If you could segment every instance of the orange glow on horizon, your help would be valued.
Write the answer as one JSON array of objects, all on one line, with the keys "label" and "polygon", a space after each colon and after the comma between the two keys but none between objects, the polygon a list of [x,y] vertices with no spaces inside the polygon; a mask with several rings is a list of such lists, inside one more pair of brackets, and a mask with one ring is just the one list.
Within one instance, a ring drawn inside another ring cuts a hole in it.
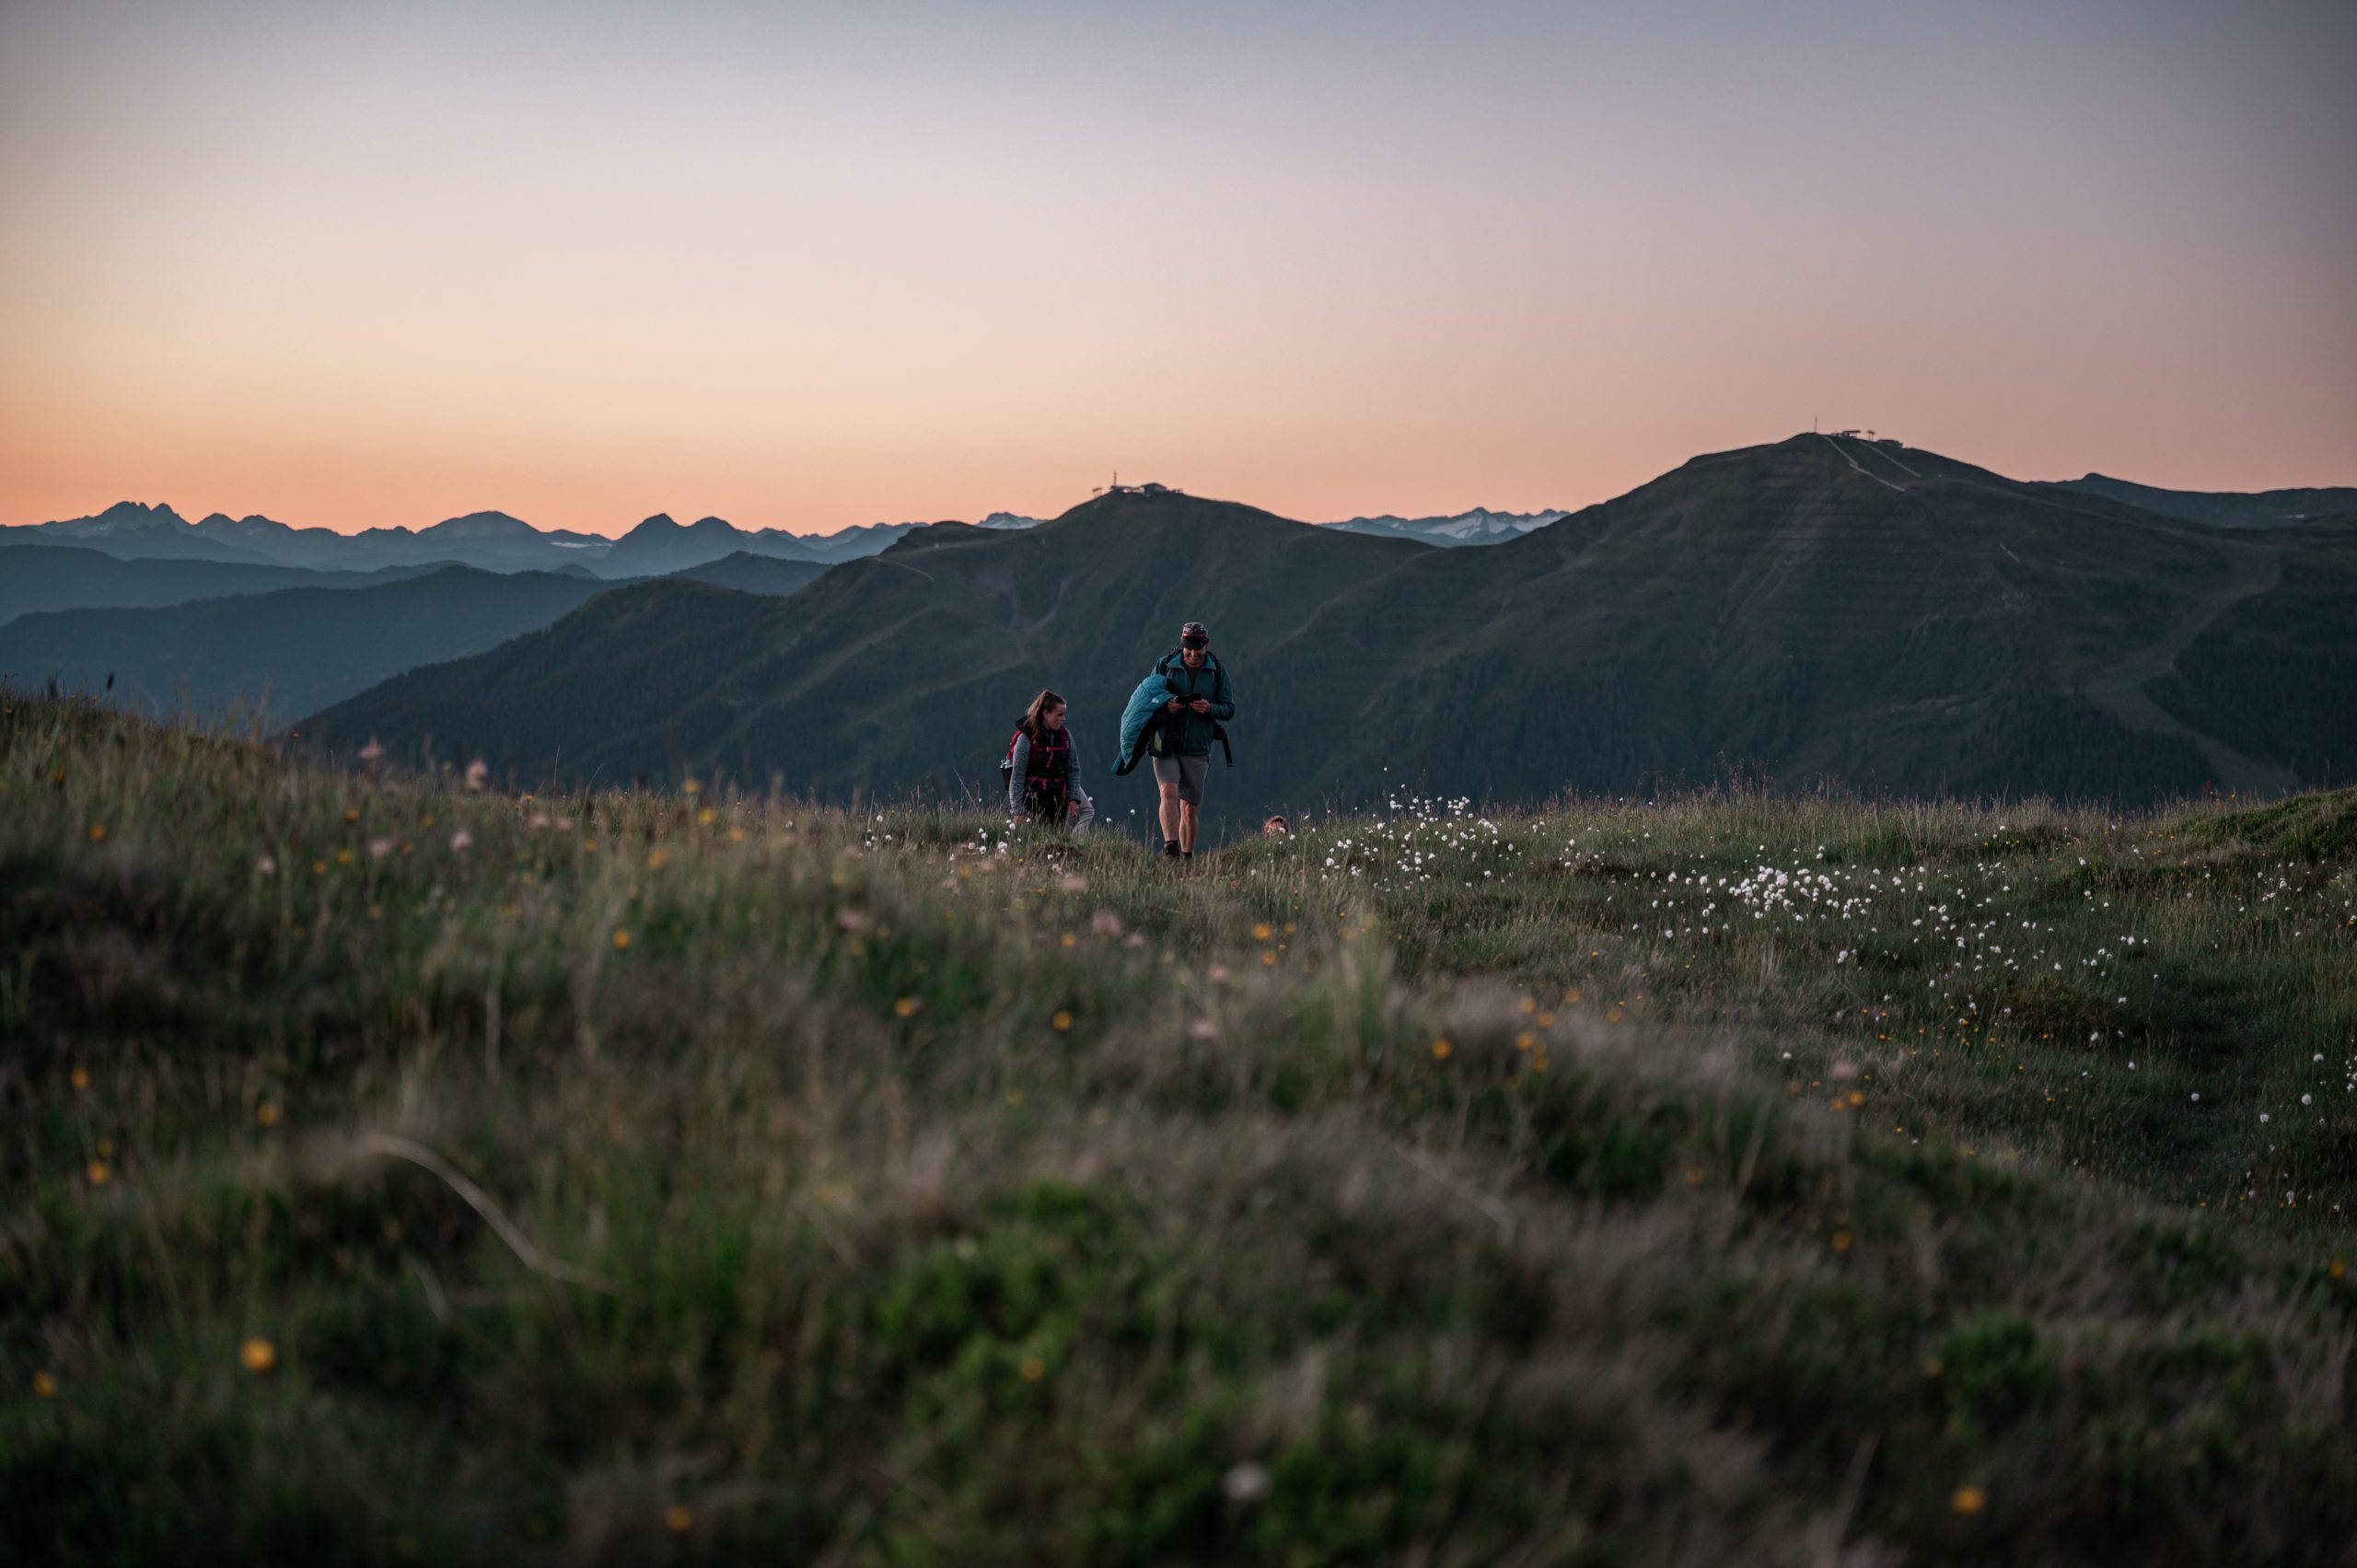
[{"label": "orange glow on horizon", "polygon": [[1388,6],[977,14],[957,7],[774,15],[687,1],[661,14],[586,1],[598,25],[557,37],[510,9],[125,5],[0,12],[0,196],[14,221],[0,268],[0,524],[85,516],[123,498],[353,531],[497,508],[541,527],[617,535],[654,512],[815,533],[866,523],[1062,512],[1119,470],[1304,519],[1580,506],[1619,494],[1699,453],[1857,424],[2025,479],[2101,472],[2180,489],[2357,484],[2357,210],[2344,192],[2357,118],[2339,76],[2357,27],[2286,6],[2165,28],[2110,0],[2077,11],[1902,16],[1809,0],[1768,14],[1728,3],[1699,21],[1482,6],[1459,17]]}]

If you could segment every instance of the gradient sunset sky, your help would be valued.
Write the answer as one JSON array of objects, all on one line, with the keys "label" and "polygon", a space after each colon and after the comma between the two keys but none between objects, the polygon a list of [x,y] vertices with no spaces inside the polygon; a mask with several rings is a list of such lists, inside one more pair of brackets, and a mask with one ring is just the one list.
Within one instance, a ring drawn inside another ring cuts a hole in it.
[{"label": "gradient sunset sky", "polygon": [[2102,471],[2173,487],[2238,489],[2357,482],[2357,6],[2345,0],[1938,4],[1168,5],[225,4],[9,0],[0,27],[0,523],[83,516],[123,497],[354,529],[499,507],[540,525],[616,533],[654,511],[822,532],[853,523],[1063,510],[1119,469],[1306,518],[1583,505],[1702,452],[1857,424],[2026,478]]}]

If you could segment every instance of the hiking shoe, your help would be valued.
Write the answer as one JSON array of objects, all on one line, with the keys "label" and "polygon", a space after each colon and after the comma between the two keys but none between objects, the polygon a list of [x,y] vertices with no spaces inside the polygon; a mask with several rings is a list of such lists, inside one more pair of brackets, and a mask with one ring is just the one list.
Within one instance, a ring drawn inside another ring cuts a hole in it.
[{"label": "hiking shoe", "polygon": [[1162,853],[1165,857],[1175,858],[1179,857],[1181,853],[1177,841],[1166,841]]}]

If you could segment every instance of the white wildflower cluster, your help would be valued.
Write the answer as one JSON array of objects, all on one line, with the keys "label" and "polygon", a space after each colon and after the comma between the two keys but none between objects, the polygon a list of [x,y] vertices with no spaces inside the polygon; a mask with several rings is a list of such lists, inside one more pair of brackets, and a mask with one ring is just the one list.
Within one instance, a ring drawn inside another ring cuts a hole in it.
[{"label": "white wildflower cluster", "polygon": [[1525,848],[1506,836],[1496,822],[1472,812],[1470,798],[1427,798],[1410,796],[1389,798],[1387,812],[1356,832],[1345,834],[1328,847],[1318,873],[1324,881],[1360,877],[1418,883],[1452,880],[1469,887],[1514,868],[1526,859]]}]

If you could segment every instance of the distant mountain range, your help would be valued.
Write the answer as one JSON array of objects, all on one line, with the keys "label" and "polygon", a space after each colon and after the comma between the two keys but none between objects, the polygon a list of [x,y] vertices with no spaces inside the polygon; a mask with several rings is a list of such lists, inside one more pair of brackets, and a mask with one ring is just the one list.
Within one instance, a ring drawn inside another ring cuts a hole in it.
[{"label": "distant mountain range", "polygon": [[1479,508],[1449,517],[1405,518],[1390,515],[1355,517],[1326,526],[1348,531],[1405,537],[1437,545],[1449,546],[1497,543],[1547,526],[1568,515],[1561,509],[1527,513],[1498,512]]},{"label": "distant mountain range", "polygon": [[[79,570],[70,587],[117,606],[33,611],[0,624],[0,674],[26,684],[54,680],[145,714],[213,719],[234,712],[272,716],[283,725],[405,670],[482,651],[547,624],[598,595],[627,586],[581,573],[494,573],[458,564],[385,568],[370,573],[331,573],[192,561],[120,561],[73,546],[0,546],[0,610],[21,601],[20,587],[52,599],[65,591],[52,567],[69,563]],[[793,593],[830,569],[826,563],[738,553],[688,568],[679,577],[772,598]],[[151,590],[148,601],[122,608],[127,594]],[[184,598],[161,604],[152,595],[184,591]]]},{"label": "distant mountain range", "polygon": [[1473,550],[1291,522],[1245,505],[1175,494],[1109,494],[1020,531],[946,523],[904,534],[882,553],[837,567],[781,603],[675,580],[617,590],[504,647],[400,677],[316,716],[305,733],[339,752],[376,738],[401,752],[479,755],[521,781],[726,776],[833,796],[989,793],[992,763],[1020,705],[1043,684],[1070,696],[1085,768],[1117,812],[1147,790],[1104,777],[1119,703],[1186,618],[1206,620],[1238,686],[1237,768],[1213,770],[1216,814],[1358,802],[1404,789],[1527,801],[1565,790],[1620,793],[1725,774],[1920,794],[2032,794],[2137,802],[2214,786],[2263,793],[2357,778],[2357,519],[2224,528],[2166,515],[2087,489],[2022,482],[1915,447],[1812,436],[1700,458],[1626,495]]},{"label": "distant mountain range", "polygon": [[0,529],[0,542],[30,544],[65,541],[128,559],[174,559],[340,569],[457,563],[493,571],[544,570],[586,564],[612,548],[614,540],[567,530],[542,530],[502,512],[481,512],[445,520],[423,528],[380,528],[347,534],[321,528],[296,528],[257,515],[236,519],[217,512],[192,524],[168,506],[125,501],[91,517]]},{"label": "distant mountain range", "polygon": [[[190,523],[169,506],[125,501],[89,517],[0,528],[0,546],[65,545],[124,560],[198,562],[225,565],[350,572],[459,563],[492,572],[556,571],[616,580],[673,573],[737,554],[830,564],[877,553],[925,524],[908,522],[859,525],[830,535],[797,535],[776,529],[744,529],[714,516],[682,525],[667,514],[656,513],[619,538],[539,528],[503,511],[476,512],[419,528],[380,528],[347,534],[321,528],[297,528],[256,515],[234,518],[219,512]],[[1494,542],[1555,520],[1562,512],[1515,514],[1476,510],[1444,518],[1357,517],[1330,526],[1353,531],[1389,534],[1443,544]],[[997,532],[1038,527],[1038,518],[999,510],[975,525]],[[72,608],[68,602],[32,602],[18,595],[19,610]]]},{"label": "distant mountain range", "polygon": [[2129,800],[2212,785],[2264,792],[2353,777],[2357,490],[2185,494],[2103,478],[2026,483],[1895,443],[1809,436],[1697,459],[1620,499],[1578,512],[1364,517],[1314,527],[1181,494],[1103,495],[1049,522],[1001,511],[976,524],[873,524],[821,540],[656,515],[618,540],[541,530],[501,512],[352,535],[124,503],[93,517],[0,532],[0,679],[105,690],[120,704],[209,715],[262,702],[281,721],[320,709],[322,738],[477,751],[522,778],[665,777],[679,767],[837,795],[966,789],[1030,689],[1065,690],[1099,782],[1112,705],[1186,618],[1209,620],[1248,696],[1237,773],[1219,775],[1222,813],[1360,797],[1399,785],[1522,799],[1561,788],[1625,790],[1737,771],[1909,791],[2036,791]]},{"label": "distant mountain range", "polygon": [[98,551],[121,559],[201,561],[219,563],[344,570],[459,563],[492,572],[560,571],[610,579],[661,575],[740,552],[826,564],[878,552],[920,523],[866,525],[827,536],[802,536],[777,529],[747,530],[714,517],[681,525],[664,513],[650,517],[619,538],[538,528],[501,511],[477,512],[420,528],[377,528],[347,534],[321,528],[297,528],[255,515],[236,519],[216,512],[192,524],[168,506],[125,501],[90,517],[0,528],[0,546],[64,544]]},{"label": "distant mountain range", "polygon": [[[659,512],[619,538],[538,528],[502,511],[475,512],[418,528],[389,526],[348,534],[322,528],[296,528],[256,514],[236,518],[217,512],[190,523],[169,506],[124,501],[89,517],[0,528],[0,546],[65,543],[125,560],[196,562],[352,573],[458,563],[493,572],[566,571],[614,580],[669,574],[739,553],[829,564],[875,554],[927,525],[914,522],[863,524],[828,535],[795,535],[781,529],[746,529],[713,516],[684,525]],[[2229,528],[2275,527],[2357,510],[2357,488],[2235,494],[2168,491],[2092,473],[2076,481],[2030,483],[2032,489],[2096,495],[2155,514]],[[1445,546],[1500,543],[1548,527],[1569,514],[1554,509],[1518,513],[1479,508],[1444,517],[1356,517],[1319,526]],[[999,532],[1037,528],[1042,519],[999,510],[974,526]],[[69,609],[64,602],[31,603],[22,595],[0,598],[0,621],[12,602],[26,608]],[[1903,452],[1898,442],[1854,443]]]}]

